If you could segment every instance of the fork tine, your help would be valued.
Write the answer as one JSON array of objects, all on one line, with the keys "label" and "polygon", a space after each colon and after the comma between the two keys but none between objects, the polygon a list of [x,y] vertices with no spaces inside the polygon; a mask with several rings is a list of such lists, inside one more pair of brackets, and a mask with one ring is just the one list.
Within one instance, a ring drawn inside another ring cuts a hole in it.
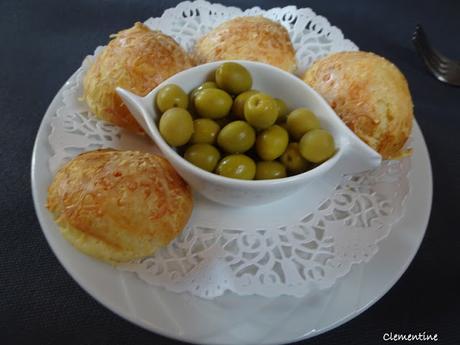
[{"label": "fork tine", "polygon": [[437,65],[442,69],[448,67],[450,63],[444,60],[440,57],[440,56],[429,43],[427,40],[422,37],[416,41],[420,44],[423,49],[433,62]]},{"label": "fork tine", "polygon": [[413,40],[413,42],[418,54],[423,60],[426,66],[433,75],[438,79],[444,82],[447,82],[445,74],[440,71],[438,63],[432,60],[432,58],[430,52],[427,52],[425,47],[417,40]]},{"label": "fork tine", "polygon": [[423,30],[420,26],[417,26],[416,31],[414,34],[413,38],[413,42],[419,45],[426,55],[430,57],[431,60],[437,64],[441,64],[442,61],[440,57],[436,53],[433,49],[428,40]]},{"label": "fork tine", "polygon": [[[459,66],[454,62],[450,60],[447,62],[443,61],[437,53],[423,37],[418,36],[416,31],[414,34],[413,42],[416,47],[419,53],[424,57],[425,61],[429,62],[433,69],[434,69],[440,74],[445,75],[453,72],[457,72]],[[418,32],[424,32],[419,30]]]},{"label": "fork tine", "polygon": [[419,24],[416,29],[416,34],[418,37],[421,43],[430,48],[430,50],[434,51],[433,47],[430,43],[430,41],[428,38],[428,37],[423,29]]},{"label": "fork tine", "polygon": [[428,64],[430,68],[434,69],[437,71],[439,68],[439,64],[437,60],[433,59],[431,52],[427,50],[427,48],[423,45],[422,45],[420,41],[414,38],[413,42],[416,49],[419,55],[422,57],[426,64]]},{"label": "fork tine", "polygon": [[423,41],[416,40],[413,44],[419,45],[424,57],[430,61],[431,65],[441,74],[445,75],[453,73],[460,73],[460,67],[455,61],[442,62],[439,57],[427,44],[423,44]]},{"label": "fork tine", "polygon": [[412,37],[413,44],[418,54],[423,60],[426,66],[435,77],[439,80],[446,83],[457,86],[460,86],[460,62],[452,60],[444,56],[433,48],[428,39],[423,29],[420,25],[417,25]]},{"label": "fork tine", "polygon": [[447,58],[440,53],[435,49],[434,48],[430,42],[425,32],[422,27],[418,25],[415,33],[416,37],[418,37],[420,43],[427,48],[427,50],[431,52],[431,53],[440,63],[441,64],[445,64],[451,62],[451,60]]},{"label": "fork tine", "polygon": [[431,66],[437,70],[441,69],[440,68],[440,66],[437,60],[433,58],[433,56],[430,51],[427,50],[424,46],[419,43],[421,42],[415,42],[416,46],[426,62],[428,62]]}]

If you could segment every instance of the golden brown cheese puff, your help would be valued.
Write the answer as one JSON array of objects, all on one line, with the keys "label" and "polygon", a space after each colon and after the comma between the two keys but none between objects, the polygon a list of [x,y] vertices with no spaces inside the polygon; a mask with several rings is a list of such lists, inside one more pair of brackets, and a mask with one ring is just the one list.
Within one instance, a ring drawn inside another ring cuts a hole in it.
[{"label": "golden brown cheese puff", "polygon": [[197,41],[194,52],[197,63],[204,63],[222,60],[248,60],[266,63],[277,67],[289,72],[294,72],[296,68],[296,58],[294,49],[287,31],[282,25],[273,21],[260,16],[253,17],[238,17],[223,23]]},{"label": "golden brown cheese puff", "polygon": [[156,249],[169,243],[179,234],[186,224],[192,212],[193,202],[190,188],[165,159],[157,155],[135,151],[119,151],[107,149],[84,153],[76,157],[62,167],[55,176],[48,190],[47,208],[52,212],[63,236],[82,252],[98,259],[112,263],[123,262],[153,254]]},{"label": "golden brown cheese puff", "polygon": [[341,52],[332,54],[315,62],[305,73],[303,80],[323,96],[343,121],[366,143],[381,154],[384,159],[399,158],[409,153],[401,151],[411,132],[413,119],[413,104],[407,81],[404,76],[395,65],[384,58],[372,53],[359,51],[355,52]]},{"label": "golden brown cheese puff", "polygon": [[140,96],[144,96],[160,83],[175,74],[193,66],[192,60],[184,50],[170,37],[158,31],[152,31],[142,23],[136,23],[132,28],[121,31],[117,34],[97,57],[85,76],[83,83],[84,91],[84,99],[93,113],[100,118],[119,126],[138,132],[143,131],[115,91],[116,86],[122,87]]}]

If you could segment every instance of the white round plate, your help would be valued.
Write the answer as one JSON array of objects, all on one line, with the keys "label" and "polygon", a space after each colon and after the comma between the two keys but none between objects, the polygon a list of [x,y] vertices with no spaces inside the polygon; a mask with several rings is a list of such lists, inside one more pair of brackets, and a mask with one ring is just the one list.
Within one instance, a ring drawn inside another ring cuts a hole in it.
[{"label": "white round plate", "polygon": [[32,157],[31,175],[34,204],[44,234],[56,256],[71,276],[93,297],[115,313],[140,326],[165,336],[199,344],[276,344],[292,342],[314,336],[336,327],[361,313],[377,301],[392,287],[405,271],[415,255],[423,238],[430,214],[432,195],[432,178],[429,157],[423,137],[418,125],[414,125],[412,145],[414,151],[410,176],[410,193],[408,197],[405,215],[394,226],[389,236],[379,243],[379,252],[367,263],[354,265],[349,274],[339,280],[331,289],[314,291],[303,298],[287,297],[269,298],[254,296],[239,296],[229,293],[212,300],[204,300],[186,293],[178,294],[146,284],[131,273],[120,271],[108,265],[94,260],[81,254],[63,239],[45,206],[48,187],[52,179],[48,166],[48,161],[51,154],[47,139],[49,134],[51,117],[61,105],[62,89],[51,103],[43,119],[37,135]]}]

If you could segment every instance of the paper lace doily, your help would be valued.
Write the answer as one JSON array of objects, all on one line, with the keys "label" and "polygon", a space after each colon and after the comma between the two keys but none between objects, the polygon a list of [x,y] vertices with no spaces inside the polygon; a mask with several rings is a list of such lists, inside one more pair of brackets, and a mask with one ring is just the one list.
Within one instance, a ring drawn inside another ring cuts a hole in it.
[{"label": "paper lace doily", "polygon": [[[404,211],[404,202],[409,189],[410,157],[399,161],[386,161],[376,170],[354,176],[345,177],[335,192],[313,211],[302,203],[302,198],[308,198],[308,191],[300,195],[258,208],[239,209],[222,207],[197,196],[192,219],[179,237],[166,248],[159,250],[154,256],[120,266],[121,270],[134,272],[147,283],[178,292],[187,292],[205,298],[213,298],[229,291],[242,295],[254,294],[271,297],[283,295],[304,296],[313,288],[326,288],[332,286],[337,279],[349,272],[352,264],[368,261],[378,250],[377,243],[389,234],[392,224],[400,218]],[[309,9],[301,9],[291,6],[266,11],[256,7],[245,11],[236,8],[196,1],[180,3],[176,8],[166,10],[161,18],[150,18],[145,22],[151,29],[159,29],[172,36],[190,51],[196,39],[223,21],[240,15],[262,15],[280,22],[287,28],[297,51],[298,73],[302,73],[314,60],[332,51],[358,50],[352,42],[343,38],[342,32]],[[62,164],[80,152],[106,147],[157,152],[149,138],[134,135],[122,129],[93,118],[82,100],[82,77],[95,56],[88,56],[78,71],[69,80],[63,88],[63,105],[52,118],[49,142],[53,153],[48,163],[53,175]]]}]

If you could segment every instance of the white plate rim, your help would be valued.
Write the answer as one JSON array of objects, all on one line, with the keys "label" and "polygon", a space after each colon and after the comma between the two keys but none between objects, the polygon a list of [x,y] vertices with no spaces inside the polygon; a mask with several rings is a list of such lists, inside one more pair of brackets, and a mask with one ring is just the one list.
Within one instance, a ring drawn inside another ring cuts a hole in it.
[{"label": "white plate rim", "polygon": [[[37,158],[42,139],[46,141],[46,145],[48,145],[47,140],[49,130],[48,125],[48,121],[57,109],[62,98],[62,93],[65,83],[54,97],[43,117],[36,136],[32,153],[31,170],[31,182],[33,202],[38,219],[42,230],[48,243],[57,259],[72,278],[90,295],[97,301],[108,309],[124,319],[145,329],[166,337],[192,343],[200,344],[204,344],[202,341],[198,342],[185,336],[171,333],[160,329],[155,328],[149,323],[116,306],[112,301],[105,299],[102,291],[96,291],[90,286],[84,283],[71,266],[63,261],[57,251],[57,247],[53,246],[50,235],[46,229],[45,213],[43,207],[38,194],[37,162]],[[339,319],[325,327],[314,331],[313,333],[309,332],[300,337],[296,337],[291,339],[287,339],[284,343],[299,341],[322,334],[343,324],[354,318],[369,308],[379,300],[392,288],[405,272],[414,258],[423,240],[430,217],[432,202],[433,187],[432,178],[432,170],[429,155],[423,135],[414,118],[414,128],[419,131],[421,142],[425,151],[423,157],[427,164],[427,169],[425,172],[427,179],[424,194],[426,206],[425,218],[421,221],[423,225],[423,232],[419,238],[412,251],[405,262],[399,268],[399,272],[394,276],[392,280],[387,282],[380,295],[375,297],[362,306],[343,318]],[[263,343],[268,345],[275,344],[280,344],[280,342],[273,343],[267,342]],[[73,79],[78,71],[77,71],[67,80]],[[117,275],[123,273],[116,271]],[[381,245],[385,240],[378,244]],[[412,192],[413,186],[410,187]]]}]

